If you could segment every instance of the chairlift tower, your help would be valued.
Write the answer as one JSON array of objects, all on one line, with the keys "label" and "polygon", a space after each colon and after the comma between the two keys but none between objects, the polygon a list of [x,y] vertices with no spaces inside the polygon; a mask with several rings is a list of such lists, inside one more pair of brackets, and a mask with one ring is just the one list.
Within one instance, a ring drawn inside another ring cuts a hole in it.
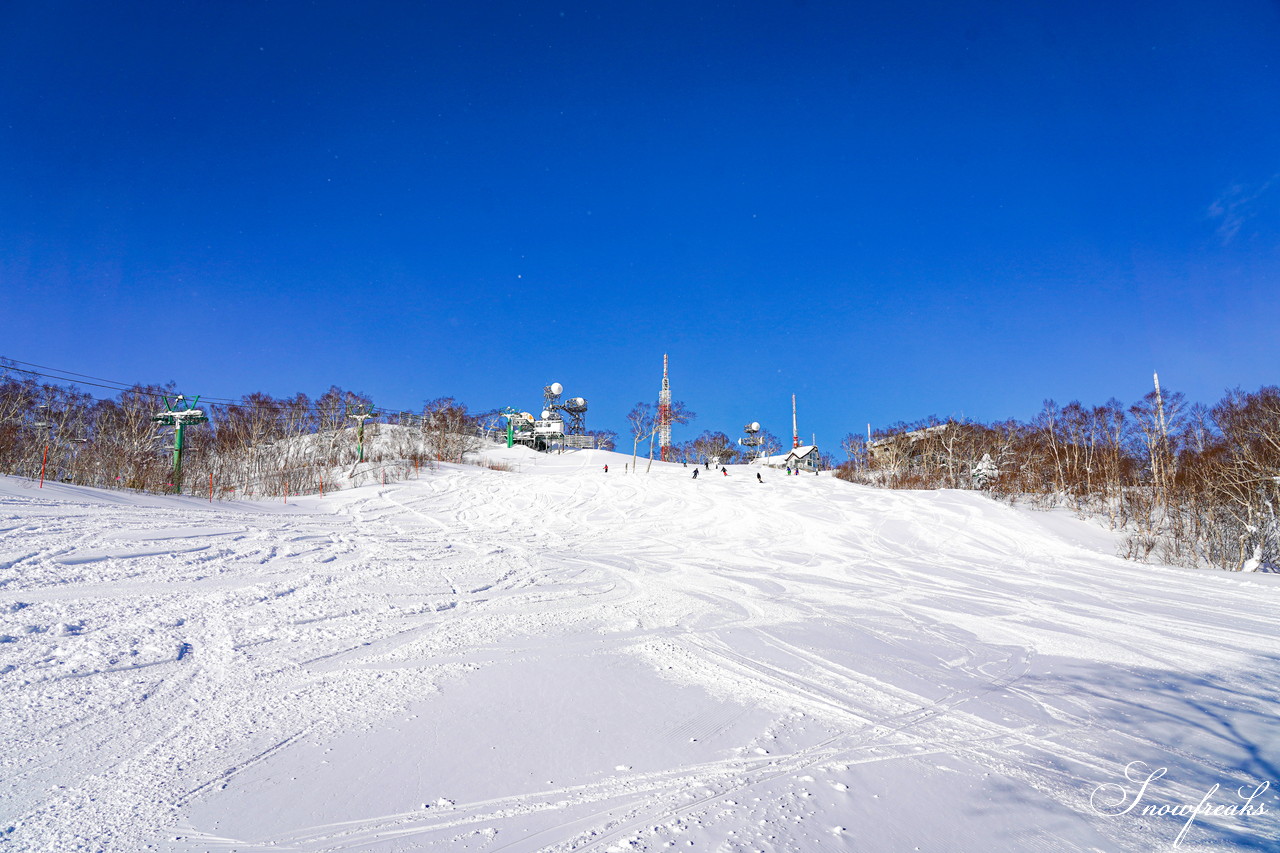
[{"label": "chairlift tower", "polygon": [[357,462],[364,462],[364,428],[366,420],[376,417],[376,413],[371,412],[367,406],[363,406],[353,407],[348,404],[347,411],[347,417],[357,421]]},{"label": "chairlift tower", "polygon": [[507,421],[506,433],[507,437],[507,447],[510,448],[514,446],[515,421],[521,417],[520,411],[513,407],[508,406],[502,409],[500,413]]},{"label": "chairlift tower", "polygon": [[42,437],[41,441],[43,448],[41,462],[39,488],[43,487],[50,443],[52,426],[52,422],[48,420],[49,414],[49,404],[39,404],[34,407],[40,411],[39,417],[44,419],[34,422],[33,426]]},{"label": "chairlift tower", "polygon": [[182,459],[184,447],[184,431],[186,426],[208,422],[208,418],[201,409],[196,408],[199,396],[189,402],[181,393],[171,402],[166,395],[164,399],[167,411],[152,417],[152,422],[174,427],[173,464],[171,482],[175,494],[180,494],[182,486]]}]

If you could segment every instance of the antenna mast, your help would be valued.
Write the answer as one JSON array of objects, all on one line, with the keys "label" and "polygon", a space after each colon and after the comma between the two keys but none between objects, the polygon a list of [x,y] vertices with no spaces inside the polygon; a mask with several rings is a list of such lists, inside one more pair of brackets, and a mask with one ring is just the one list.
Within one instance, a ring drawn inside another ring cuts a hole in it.
[{"label": "antenna mast", "polygon": [[661,461],[668,461],[671,444],[671,396],[668,373],[668,356],[664,353],[663,362],[663,375],[659,399],[658,412],[658,421],[660,456]]},{"label": "antenna mast", "polygon": [[793,419],[793,448],[796,448],[800,447],[800,442],[797,423],[796,412],[796,397],[793,393],[792,397]]}]

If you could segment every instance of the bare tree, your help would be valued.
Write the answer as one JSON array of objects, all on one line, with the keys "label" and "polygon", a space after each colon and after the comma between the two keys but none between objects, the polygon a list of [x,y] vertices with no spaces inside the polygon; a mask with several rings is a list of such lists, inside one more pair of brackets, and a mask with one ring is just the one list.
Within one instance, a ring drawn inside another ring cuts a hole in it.
[{"label": "bare tree", "polygon": [[651,437],[657,429],[656,417],[652,404],[644,402],[637,402],[626,416],[633,439],[633,457],[630,470],[635,473],[637,461],[639,443]]},{"label": "bare tree", "polygon": [[846,456],[846,464],[857,470],[865,470],[867,466],[867,452],[866,439],[859,433],[847,433],[842,439],[840,445]]},{"label": "bare tree", "polygon": [[723,464],[731,461],[736,454],[736,445],[725,433],[718,431],[706,430],[693,440],[691,446],[695,460],[707,464]]},{"label": "bare tree", "polygon": [[775,456],[782,451],[782,443],[780,439],[770,431],[762,429],[758,432],[756,437],[761,440],[758,446],[759,454],[765,457]]},{"label": "bare tree", "polygon": [[482,444],[476,418],[469,413],[466,406],[451,397],[442,397],[426,402],[422,415],[422,429],[428,451],[439,461],[463,462],[465,455],[478,449]]},{"label": "bare tree", "polygon": [[587,433],[592,436],[598,449],[611,451],[615,449],[618,436],[617,432],[612,430],[592,430]]}]

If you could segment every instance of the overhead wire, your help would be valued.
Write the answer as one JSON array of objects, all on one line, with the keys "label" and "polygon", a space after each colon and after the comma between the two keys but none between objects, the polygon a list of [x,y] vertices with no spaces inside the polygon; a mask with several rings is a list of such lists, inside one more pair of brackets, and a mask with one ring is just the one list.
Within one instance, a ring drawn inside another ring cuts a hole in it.
[{"label": "overhead wire", "polygon": [[[172,394],[147,390],[138,383],[127,383],[53,367],[0,356],[0,368],[33,376],[69,383],[74,387],[84,385],[124,393],[134,393],[158,399],[169,400]],[[288,398],[269,405],[264,405],[227,398],[200,395],[199,399],[207,403],[252,410],[273,410],[273,419],[282,422],[288,422],[295,419],[277,414],[280,408],[289,404]],[[365,409],[379,415],[404,415],[417,416],[413,410],[375,406]],[[309,410],[314,412],[314,402],[308,398]],[[93,397],[98,401],[108,401],[104,398]],[[54,371],[49,374],[41,371]]]}]

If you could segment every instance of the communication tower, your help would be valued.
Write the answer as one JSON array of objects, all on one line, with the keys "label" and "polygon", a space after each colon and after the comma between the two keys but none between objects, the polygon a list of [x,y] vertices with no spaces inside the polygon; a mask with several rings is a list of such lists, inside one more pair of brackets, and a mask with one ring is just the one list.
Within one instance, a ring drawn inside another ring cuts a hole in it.
[{"label": "communication tower", "polygon": [[757,449],[757,456],[761,455],[758,450],[764,440],[763,436],[758,435],[761,429],[761,425],[757,422],[753,422],[744,426],[745,437],[738,439],[739,445]]},{"label": "communication tower", "polygon": [[798,430],[796,414],[796,397],[793,393],[792,397],[793,419],[793,448],[800,448],[800,440]]},{"label": "communication tower", "polygon": [[580,397],[573,397],[560,402],[565,389],[557,382],[543,387],[544,404],[538,415],[508,407],[500,412],[508,420],[507,437],[508,446],[518,443],[542,451],[548,451],[557,446],[562,452],[565,447],[591,450],[595,445],[595,439],[587,434],[585,427],[585,415],[588,409],[587,399]]},{"label": "communication tower", "polygon": [[572,436],[586,436],[585,423],[585,416],[588,406],[587,401],[581,397],[568,398],[560,408],[567,418],[566,434]]},{"label": "communication tower", "polygon": [[554,411],[558,406],[560,398],[563,392],[563,387],[559,382],[554,382],[549,385],[544,387],[544,409],[550,411]]},{"label": "communication tower", "polygon": [[664,353],[663,362],[663,374],[658,407],[658,424],[660,455],[660,460],[669,461],[671,445],[671,396],[668,373],[668,356]]},{"label": "communication tower", "polygon": [[535,437],[535,449],[548,449],[552,443],[563,439],[564,433],[564,425],[563,420],[558,413],[560,396],[563,392],[563,387],[560,383],[556,382],[544,387],[544,406],[540,414],[540,418],[535,421],[533,432]]}]

